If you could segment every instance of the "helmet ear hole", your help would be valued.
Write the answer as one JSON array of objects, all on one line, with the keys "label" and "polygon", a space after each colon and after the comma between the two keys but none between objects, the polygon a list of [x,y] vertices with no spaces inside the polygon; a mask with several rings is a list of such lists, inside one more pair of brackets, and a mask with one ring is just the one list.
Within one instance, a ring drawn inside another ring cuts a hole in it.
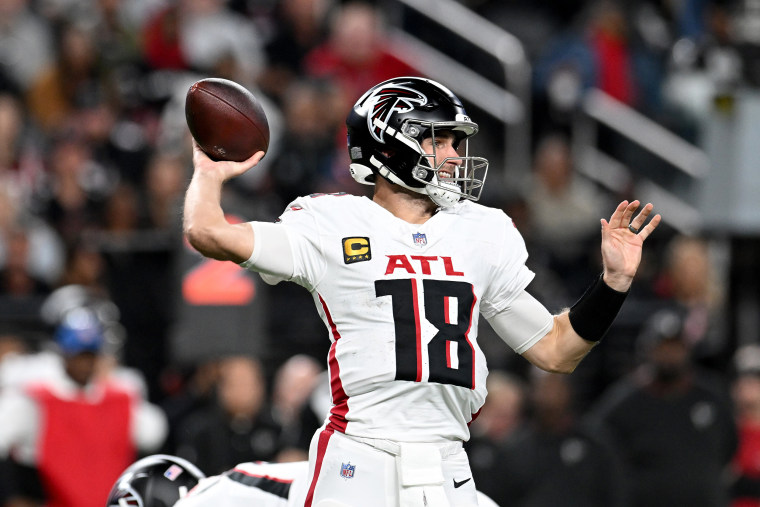
[{"label": "helmet ear hole", "polygon": [[[406,123],[402,128],[402,133],[409,137],[413,139],[417,139],[418,141],[424,138],[425,134],[419,125],[410,123]],[[429,137],[429,134],[426,136]]]}]

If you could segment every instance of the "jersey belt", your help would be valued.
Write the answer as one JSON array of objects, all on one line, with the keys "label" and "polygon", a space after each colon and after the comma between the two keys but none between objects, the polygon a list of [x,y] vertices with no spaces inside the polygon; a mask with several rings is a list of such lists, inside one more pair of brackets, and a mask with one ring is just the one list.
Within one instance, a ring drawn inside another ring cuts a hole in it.
[{"label": "jersey belt", "polygon": [[[396,442],[391,440],[368,437],[363,437],[345,434],[343,435],[353,440],[370,446],[374,448],[385,452],[394,456],[399,456],[401,451],[401,446]],[[430,443],[429,445],[437,446],[442,458],[445,459],[458,452],[463,448],[463,443],[459,441],[444,443]]]}]

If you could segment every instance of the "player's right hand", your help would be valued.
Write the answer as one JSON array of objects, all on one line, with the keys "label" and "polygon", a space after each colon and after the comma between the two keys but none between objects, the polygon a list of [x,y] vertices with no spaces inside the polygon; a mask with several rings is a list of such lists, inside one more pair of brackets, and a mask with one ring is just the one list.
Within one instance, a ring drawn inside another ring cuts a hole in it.
[{"label": "player's right hand", "polygon": [[257,152],[248,159],[242,162],[226,161],[216,161],[211,159],[200,147],[194,139],[192,140],[193,148],[193,164],[195,171],[201,171],[205,174],[212,174],[219,177],[223,181],[239,176],[258,164],[265,154],[264,150]]}]

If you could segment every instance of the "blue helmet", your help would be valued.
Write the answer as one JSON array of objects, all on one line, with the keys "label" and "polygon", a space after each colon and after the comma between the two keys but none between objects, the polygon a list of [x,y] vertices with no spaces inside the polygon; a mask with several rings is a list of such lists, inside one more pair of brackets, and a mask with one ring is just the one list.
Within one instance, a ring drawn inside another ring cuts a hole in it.
[{"label": "blue helmet", "polygon": [[56,329],[54,337],[57,344],[63,354],[69,356],[87,352],[98,353],[104,344],[104,331],[101,323],[93,311],[87,308],[80,307],[67,312]]}]

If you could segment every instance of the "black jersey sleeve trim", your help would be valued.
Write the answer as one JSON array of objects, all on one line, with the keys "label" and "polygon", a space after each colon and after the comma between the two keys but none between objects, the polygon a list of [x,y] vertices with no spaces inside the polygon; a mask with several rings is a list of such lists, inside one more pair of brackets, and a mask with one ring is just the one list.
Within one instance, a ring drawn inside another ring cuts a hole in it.
[{"label": "black jersey sleeve trim", "polygon": [[278,496],[285,499],[288,498],[292,480],[273,477],[268,476],[252,475],[236,469],[226,472],[229,479],[233,481],[249,487],[256,488],[261,490]]}]

